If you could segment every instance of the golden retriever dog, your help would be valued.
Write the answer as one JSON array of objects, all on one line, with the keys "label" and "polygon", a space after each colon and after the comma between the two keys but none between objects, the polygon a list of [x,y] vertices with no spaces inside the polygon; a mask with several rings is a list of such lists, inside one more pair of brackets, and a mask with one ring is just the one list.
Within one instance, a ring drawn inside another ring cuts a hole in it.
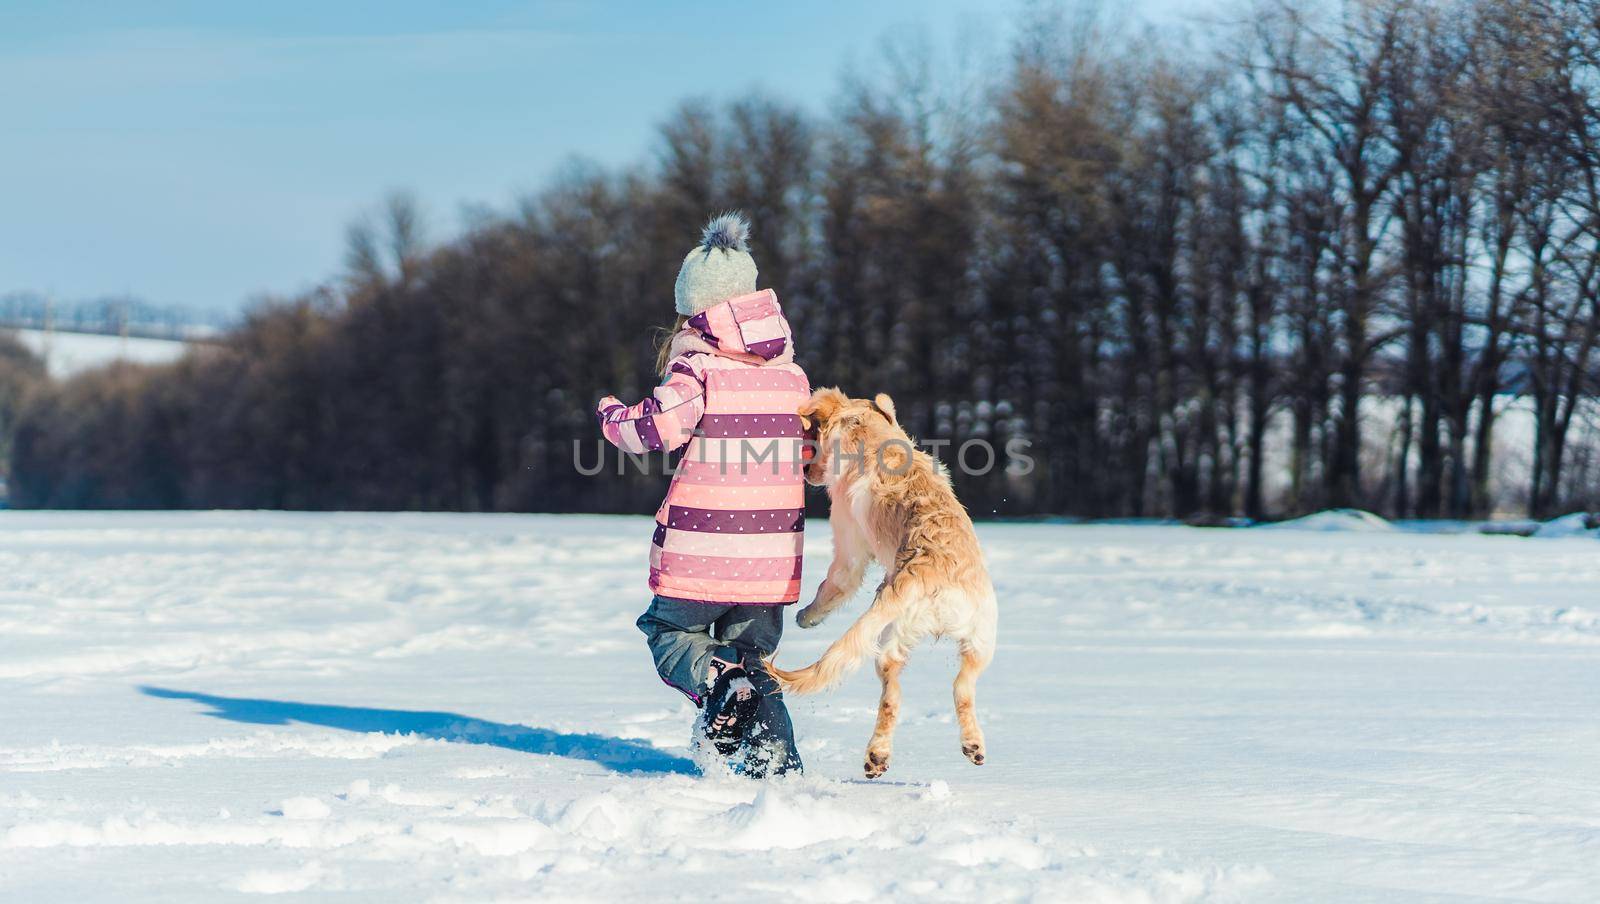
[{"label": "golden retriever dog", "polygon": [[947,470],[915,445],[897,423],[893,401],[884,393],[871,400],[849,398],[833,387],[818,390],[799,412],[807,429],[816,431],[817,452],[804,470],[808,483],[828,487],[834,550],[830,569],[814,600],[796,615],[801,628],[816,627],[859,589],[869,561],[876,560],[886,573],[868,610],[813,664],[795,671],[768,667],[785,689],[800,694],[828,689],[869,656],[874,654],[882,688],[876,727],[865,753],[864,772],[873,779],[887,771],[901,696],[899,677],[912,648],[926,637],[949,637],[958,643],[960,667],[954,682],[954,704],[960,728],[962,753],[975,765],[985,763],[985,741],[974,710],[975,682],[994,657],[998,604],[970,518],[954,494]]}]

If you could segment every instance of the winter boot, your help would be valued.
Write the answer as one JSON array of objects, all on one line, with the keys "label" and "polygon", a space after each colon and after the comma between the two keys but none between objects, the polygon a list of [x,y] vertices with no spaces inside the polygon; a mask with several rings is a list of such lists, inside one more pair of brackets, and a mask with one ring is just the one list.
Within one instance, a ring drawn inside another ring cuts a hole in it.
[{"label": "winter boot", "polygon": [[[743,664],[728,662],[712,656],[710,668],[710,688],[705,697],[705,704],[700,724],[703,735],[720,755],[726,757],[733,755],[741,745],[761,704],[761,695]],[[762,670],[761,675],[775,687],[775,682]]]},{"label": "winter boot", "polygon": [[761,660],[751,654],[741,664],[760,697],[759,702],[746,734],[742,759],[735,767],[740,774],[758,779],[804,771],[794,740],[792,725],[779,684],[766,670]]}]

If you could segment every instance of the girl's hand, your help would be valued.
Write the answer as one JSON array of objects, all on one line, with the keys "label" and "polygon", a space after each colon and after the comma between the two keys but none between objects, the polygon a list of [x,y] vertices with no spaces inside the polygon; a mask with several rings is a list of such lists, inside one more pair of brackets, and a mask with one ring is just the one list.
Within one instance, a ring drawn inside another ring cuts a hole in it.
[{"label": "girl's hand", "polygon": [[613,407],[625,407],[621,401],[612,395],[607,395],[600,399],[596,404],[596,413],[603,414],[609,409]]}]

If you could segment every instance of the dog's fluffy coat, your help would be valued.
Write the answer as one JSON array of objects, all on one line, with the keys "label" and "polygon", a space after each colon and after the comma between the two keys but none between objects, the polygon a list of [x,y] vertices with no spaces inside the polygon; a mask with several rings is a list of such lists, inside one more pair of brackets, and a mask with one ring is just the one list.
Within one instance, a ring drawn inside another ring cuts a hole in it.
[{"label": "dog's fluffy coat", "polygon": [[785,689],[802,694],[830,688],[870,653],[875,654],[882,690],[876,728],[867,748],[864,768],[868,777],[878,777],[888,768],[900,698],[899,674],[913,646],[926,637],[948,637],[958,642],[961,665],[953,687],[963,754],[980,766],[985,760],[984,740],[974,709],[975,681],[993,658],[998,606],[971,520],[955,496],[947,472],[930,455],[917,449],[897,422],[893,402],[884,393],[871,400],[853,399],[832,388],[817,390],[799,413],[816,433],[819,452],[806,468],[806,480],[829,489],[834,552],[829,571],[813,602],[798,613],[797,622],[805,629],[819,624],[858,590],[869,562],[875,559],[886,572],[870,608],[812,665],[791,672],[768,665]]}]

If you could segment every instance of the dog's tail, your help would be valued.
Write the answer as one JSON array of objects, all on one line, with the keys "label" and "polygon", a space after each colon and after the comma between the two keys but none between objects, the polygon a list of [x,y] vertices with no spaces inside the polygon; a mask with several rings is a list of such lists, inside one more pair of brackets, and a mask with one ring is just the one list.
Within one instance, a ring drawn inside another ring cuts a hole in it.
[{"label": "dog's tail", "polygon": [[870,654],[876,654],[880,635],[904,610],[916,582],[903,569],[880,588],[872,604],[844,634],[832,644],[814,664],[792,671],[777,668],[768,660],[766,668],[786,690],[801,695],[822,691],[833,686],[858,667],[863,659]]}]

